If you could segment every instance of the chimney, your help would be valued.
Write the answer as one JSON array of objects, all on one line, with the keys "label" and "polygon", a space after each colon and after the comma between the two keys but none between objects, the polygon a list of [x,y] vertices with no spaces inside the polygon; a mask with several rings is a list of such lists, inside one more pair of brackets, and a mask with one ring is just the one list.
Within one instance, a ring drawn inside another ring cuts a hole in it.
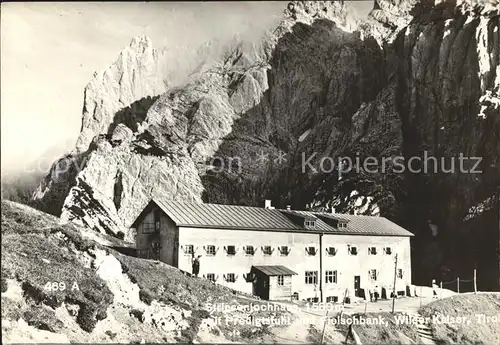
[{"label": "chimney", "polygon": [[265,206],[263,206],[267,209],[271,209],[272,208],[271,204],[271,200],[266,199],[265,202]]},{"label": "chimney", "polygon": [[287,205],[286,209],[289,211],[291,210],[291,205]]},{"label": "chimney", "polygon": [[335,207],[332,206],[331,209],[331,213],[334,214],[335,214],[335,211],[336,213]]},{"label": "chimney", "polygon": [[355,209],[353,209],[353,215],[357,215],[357,210]]}]

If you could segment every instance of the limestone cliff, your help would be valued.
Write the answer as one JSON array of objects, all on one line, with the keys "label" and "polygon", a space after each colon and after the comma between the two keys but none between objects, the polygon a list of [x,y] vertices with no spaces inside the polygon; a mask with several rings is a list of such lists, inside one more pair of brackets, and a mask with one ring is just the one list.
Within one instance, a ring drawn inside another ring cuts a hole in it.
[{"label": "limestone cliff", "polygon": [[[384,214],[417,234],[415,260],[425,262],[424,270],[415,274],[423,280],[439,274],[439,266],[448,265],[457,273],[464,263],[457,257],[465,248],[472,251],[480,245],[468,246],[471,236],[464,219],[470,208],[493,196],[493,187],[500,184],[499,97],[499,30],[498,1],[470,5],[466,2],[396,1],[377,0],[368,20],[361,23],[351,17],[348,7],[341,2],[292,2],[286,7],[281,23],[258,44],[234,43],[217,59],[197,70],[187,85],[168,89],[158,97],[155,92],[138,95],[105,122],[84,115],[83,126],[96,135],[88,150],[81,150],[70,156],[71,168],[61,169],[68,157],[53,166],[52,171],[39,188],[36,200],[50,212],[105,232],[124,231],[150,197],[159,196],[171,199],[259,205],[266,198],[271,198],[277,206],[291,205],[295,208],[336,206],[339,211],[358,211]],[[482,156],[481,174],[432,172],[422,173],[400,172],[389,162],[383,170],[351,169],[339,175],[338,157],[360,158],[375,157],[380,162],[383,158],[401,156],[407,161],[413,156],[421,156],[424,151],[436,157]],[[485,226],[478,237],[491,239],[490,227]],[[475,261],[480,262],[489,260],[475,251]],[[438,230],[438,236],[434,239],[429,224]]]},{"label": "limestone cliff", "polygon": [[114,118],[116,113],[139,99],[149,96],[153,96],[163,93],[167,88],[166,62],[162,57],[163,53],[154,49],[150,40],[144,36],[133,38],[128,47],[121,52],[118,58],[110,67],[99,73],[95,72],[91,81],[85,88],[81,131],[76,144],[77,152],[83,152],[87,150],[90,143],[96,135],[106,133]]},{"label": "limestone cliff", "polygon": [[[345,6],[340,3],[292,3],[285,9],[284,18],[275,31],[267,33],[258,45],[236,42],[228,47],[223,56],[193,73],[192,81],[185,86],[171,89],[158,98],[145,90],[157,90],[159,77],[137,81],[142,85],[137,87],[127,79],[126,88],[121,87],[121,78],[105,78],[104,85],[95,80],[87,88],[85,94],[85,104],[104,105],[100,107],[85,106],[81,132],[76,151],[56,162],[36,192],[35,199],[40,208],[62,217],[93,228],[101,232],[127,232],[127,227],[133,220],[148,199],[154,196],[201,201],[203,189],[201,177],[207,168],[206,160],[213,156],[224,139],[233,129],[234,122],[260,101],[263,94],[268,88],[267,73],[274,48],[280,38],[290,32],[295,23],[307,26],[316,18],[327,18],[352,31],[356,23],[347,16]],[[141,47],[133,60],[122,58],[130,55],[127,48],[120,59],[108,70],[117,71],[103,74],[110,76],[120,76],[122,71],[134,70],[137,61],[147,72],[156,69],[155,52],[146,38],[133,40],[131,47],[136,50]],[[88,89],[95,85],[101,92],[89,99]],[[106,89],[112,90],[111,100],[117,100],[113,106],[109,105]],[[83,150],[91,135],[95,135],[89,149]]]}]

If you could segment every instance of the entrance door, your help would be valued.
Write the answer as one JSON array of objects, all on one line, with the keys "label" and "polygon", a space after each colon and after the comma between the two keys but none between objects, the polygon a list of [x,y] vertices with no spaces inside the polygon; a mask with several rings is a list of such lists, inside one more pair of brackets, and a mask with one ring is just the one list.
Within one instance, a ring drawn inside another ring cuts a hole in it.
[{"label": "entrance door", "polygon": [[265,276],[261,275],[263,276],[258,276],[254,284],[254,294],[258,296],[262,299],[267,300],[269,299],[269,277]]},{"label": "entrance door", "polygon": [[354,276],[354,294],[356,297],[360,297],[361,296],[361,292],[360,285],[361,287],[360,280],[360,276]]}]

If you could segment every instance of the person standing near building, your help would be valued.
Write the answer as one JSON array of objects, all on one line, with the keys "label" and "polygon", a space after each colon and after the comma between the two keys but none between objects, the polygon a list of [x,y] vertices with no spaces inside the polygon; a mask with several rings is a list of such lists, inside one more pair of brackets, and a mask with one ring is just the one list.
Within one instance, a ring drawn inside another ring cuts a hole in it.
[{"label": "person standing near building", "polygon": [[433,298],[434,299],[438,299],[438,294],[437,292],[439,287],[438,286],[436,283],[435,279],[433,279],[432,282]]},{"label": "person standing near building", "polygon": [[374,295],[373,291],[373,287],[371,284],[368,289],[370,300],[370,302],[373,302]]},{"label": "person standing near building", "polygon": [[198,277],[199,272],[200,268],[200,261],[201,255],[195,258],[193,254],[193,256],[192,269],[192,274],[196,277]]}]

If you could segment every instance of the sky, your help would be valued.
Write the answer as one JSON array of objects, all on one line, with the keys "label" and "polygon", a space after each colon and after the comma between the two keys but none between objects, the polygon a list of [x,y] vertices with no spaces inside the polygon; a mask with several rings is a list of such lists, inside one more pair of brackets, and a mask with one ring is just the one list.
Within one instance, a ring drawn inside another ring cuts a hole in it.
[{"label": "sky", "polygon": [[[90,80],[93,73],[109,66],[133,37],[144,34],[152,40],[154,47],[184,52],[178,59],[189,58],[188,54],[204,43],[216,39],[220,40],[229,39],[236,33],[243,34],[260,32],[274,26],[286,6],[286,2],[136,2],[106,3],[98,2],[22,3],[1,3],[1,152],[2,176],[32,169],[47,170],[52,162],[65,152],[73,148],[80,129],[84,87]],[[373,1],[351,1],[360,16],[365,16],[372,7]]]}]

